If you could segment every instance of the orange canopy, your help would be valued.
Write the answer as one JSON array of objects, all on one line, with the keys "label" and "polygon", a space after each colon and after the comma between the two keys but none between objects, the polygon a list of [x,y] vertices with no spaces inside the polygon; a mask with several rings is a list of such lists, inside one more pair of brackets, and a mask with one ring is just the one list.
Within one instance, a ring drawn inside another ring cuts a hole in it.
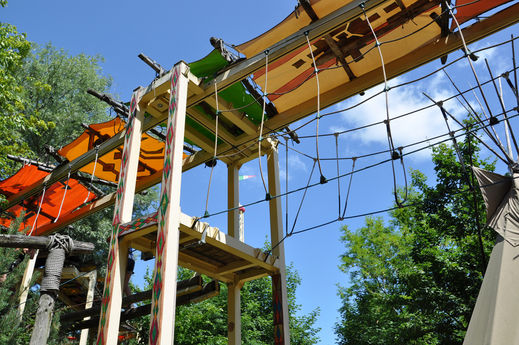
[{"label": "orange canopy", "polygon": [[[91,201],[97,197],[94,193],[88,194],[88,190],[76,180],[71,178],[68,182],[68,188],[60,214],[59,210],[66,189],[67,181],[58,182],[46,189],[44,198],[34,231],[31,235],[39,235],[38,228],[51,222],[57,217],[66,215],[80,206],[86,201]],[[23,167],[14,175],[0,182],[0,193],[9,197],[32,185],[48,175],[49,173],[38,169],[35,165],[28,165]],[[20,225],[18,231],[25,232],[31,231],[34,223],[41,199],[41,194],[25,200],[20,204],[12,207],[4,212],[0,221],[0,225],[7,227],[18,217],[24,212],[24,216]]]},{"label": "orange canopy", "polygon": [[[124,130],[125,122],[118,118],[103,123],[95,124],[91,124],[80,136],[70,143],[59,150],[58,153],[70,161],[75,159],[109,139],[119,132]],[[139,179],[153,174],[162,170],[165,144],[161,141],[156,139],[145,133],[142,136],[139,164],[137,178]],[[96,168],[94,173],[94,162],[87,165],[80,170],[87,173],[92,174],[101,179],[114,182],[118,181],[122,152],[124,147],[120,146],[114,150],[98,158]]]}]

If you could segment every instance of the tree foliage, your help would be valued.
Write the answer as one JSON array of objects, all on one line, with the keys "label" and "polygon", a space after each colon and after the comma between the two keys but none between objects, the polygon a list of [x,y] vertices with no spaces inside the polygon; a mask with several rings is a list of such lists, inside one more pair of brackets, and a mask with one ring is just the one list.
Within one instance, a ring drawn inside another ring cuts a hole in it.
[{"label": "tree foliage", "polygon": [[[340,309],[341,319],[336,325],[335,330],[339,344],[461,344],[479,291],[487,258],[492,248],[495,236],[492,230],[484,226],[484,204],[468,167],[464,167],[459,163],[455,150],[449,145],[441,145],[433,149],[433,159],[436,175],[436,182],[429,184],[425,176],[418,171],[412,171],[412,183],[408,202],[411,206],[392,211],[387,225],[381,218],[366,218],[365,227],[352,231],[344,226],[342,240],[345,245],[345,252],[341,258],[340,270],[350,275],[351,285],[338,290],[343,303]],[[459,145],[464,162],[490,170],[494,168],[492,164],[479,158],[479,150],[473,138],[468,137]]]},{"label": "tree foliage", "polygon": [[26,40],[25,35],[17,32],[16,27],[6,23],[0,23],[0,177],[4,177],[13,172],[12,163],[7,160],[6,153],[19,154],[26,154],[29,150],[18,130],[26,128],[32,130],[36,130],[35,123],[28,120],[23,114],[25,107],[25,103],[23,97],[23,89],[19,82],[15,76],[23,67],[23,62],[25,58],[29,53],[31,46],[30,42]]},{"label": "tree foliage", "polygon": [[[220,294],[203,302],[177,307],[175,327],[175,344],[189,345],[208,344],[227,344],[227,288],[226,284],[220,284]],[[273,322],[271,282],[270,278],[264,278],[245,283],[241,291],[241,298],[242,344],[257,345],[272,344],[274,331]],[[318,328],[314,327],[319,313],[317,309],[305,315],[300,315],[300,306],[296,302],[296,288],[302,282],[297,273],[291,266],[287,268],[287,283],[290,324],[291,344],[298,345],[308,345],[318,343]],[[148,339],[149,316],[145,316],[133,324],[139,329],[139,339]],[[191,270],[179,268],[179,279],[189,279],[194,274]],[[148,289],[153,285],[148,275]]]}]

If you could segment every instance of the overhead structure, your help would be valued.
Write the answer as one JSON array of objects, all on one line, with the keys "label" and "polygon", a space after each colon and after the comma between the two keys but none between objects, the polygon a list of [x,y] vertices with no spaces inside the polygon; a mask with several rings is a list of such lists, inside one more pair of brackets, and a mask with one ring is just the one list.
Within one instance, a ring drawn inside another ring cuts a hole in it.
[{"label": "overhead structure", "polygon": [[[271,275],[273,287],[274,344],[290,344],[281,210],[279,174],[276,134],[281,130],[295,136],[288,128],[291,123],[425,63],[463,47],[463,39],[469,44],[519,21],[519,2],[513,1],[505,7],[505,1],[480,0],[472,3],[461,1],[452,8],[441,0],[313,0],[299,0],[300,6],[281,23],[262,35],[236,47],[247,58],[239,58],[227,50],[221,40],[211,40],[215,49],[204,58],[189,64],[178,62],[168,73],[157,67],[158,76],[149,86],[137,88],[132,97],[126,123],[116,119],[102,124],[90,125],[80,137],[58,152],[69,161],[8,195],[6,210],[11,211],[27,200],[44,200],[43,191],[63,183],[72,172],[83,171],[103,180],[119,183],[116,190],[99,198],[91,197],[87,203],[74,204],[59,218],[37,226],[37,234],[49,234],[104,208],[115,205],[109,257],[96,344],[117,344],[122,298],[122,278],[126,268],[127,250],[131,247],[155,256],[155,264],[149,344],[172,344],[174,335],[177,265],[181,265],[228,284],[229,344],[241,344],[240,305],[240,289],[245,281]],[[228,165],[228,225],[226,233],[209,225],[206,220],[182,214],[180,194],[182,172],[205,163],[213,167],[217,159]],[[239,227],[239,170],[242,164],[266,154],[268,183],[266,200],[269,204],[272,253],[267,253],[243,243]],[[158,210],[141,219],[132,219],[134,194],[160,182],[161,186]],[[463,31],[451,26],[453,15],[462,17]],[[504,7],[470,24],[472,19],[499,5]],[[199,148],[194,152],[184,152],[184,143]],[[145,133],[153,129],[161,135]]]}]

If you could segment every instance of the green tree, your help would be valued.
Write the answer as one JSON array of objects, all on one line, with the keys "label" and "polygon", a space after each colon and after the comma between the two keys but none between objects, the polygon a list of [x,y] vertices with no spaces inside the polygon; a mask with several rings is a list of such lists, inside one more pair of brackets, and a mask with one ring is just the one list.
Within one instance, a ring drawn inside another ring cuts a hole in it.
[{"label": "green tree", "polygon": [[74,56],[61,49],[57,49],[48,43],[45,47],[36,47],[24,61],[23,68],[18,70],[16,75],[18,82],[22,85],[26,116],[33,117],[44,123],[53,125],[43,127],[38,131],[25,131],[21,133],[31,149],[40,160],[46,156],[44,148],[48,145],[59,147],[67,144],[84,131],[82,124],[96,123],[108,120],[108,106],[85,92],[90,88],[102,92],[108,92],[111,84],[111,78],[102,75],[100,64],[103,60],[100,56],[89,56],[82,54]]},{"label": "green tree", "polygon": [[[9,175],[13,172],[13,163],[7,160],[6,153],[19,154],[25,154],[30,151],[28,147],[24,142],[22,137],[18,131],[25,128],[29,130],[35,130],[33,124],[28,121],[23,114],[24,109],[23,88],[15,77],[16,73],[23,68],[23,60],[28,55],[31,48],[30,42],[26,40],[25,34],[18,33],[16,27],[9,24],[0,22],[0,177],[5,177]],[[6,2],[2,2],[0,5],[5,6]]]},{"label": "green tree", "polygon": [[[380,219],[367,218],[365,226],[353,232],[344,226],[342,240],[346,249],[341,259],[340,269],[350,275],[351,286],[339,288],[342,305],[340,309],[341,318],[335,329],[339,344],[461,344],[478,294],[487,260],[495,239],[493,231],[484,225],[484,204],[467,167],[462,167],[453,148],[447,145],[441,145],[433,149],[433,161],[436,173],[436,182],[430,185],[424,175],[418,171],[412,171],[412,186],[409,192],[408,202],[411,206],[392,211],[387,225]],[[460,145],[460,150],[465,162],[490,170],[494,168],[493,164],[479,158],[479,149],[473,139],[468,136]]]},{"label": "green tree", "polygon": [[[175,344],[187,345],[210,344],[227,344],[227,288],[225,284],[221,284],[220,294],[203,302],[177,307],[175,327]],[[241,291],[242,335],[242,344],[253,345],[273,344],[273,325],[271,279],[267,277],[245,283]],[[319,329],[314,326],[319,314],[319,309],[315,310],[306,315],[298,315],[301,307],[296,302],[296,288],[302,281],[293,267],[289,266],[287,270],[287,283],[290,324],[291,344],[300,345],[308,345],[317,343],[319,339],[317,335]],[[148,339],[149,317],[148,315],[133,323],[138,330],[140,339]],[[194,273],[187,269],[179,268],[179,280],[191,278]],[[152,283],[148,273],[147,288],[151,288]]]}]

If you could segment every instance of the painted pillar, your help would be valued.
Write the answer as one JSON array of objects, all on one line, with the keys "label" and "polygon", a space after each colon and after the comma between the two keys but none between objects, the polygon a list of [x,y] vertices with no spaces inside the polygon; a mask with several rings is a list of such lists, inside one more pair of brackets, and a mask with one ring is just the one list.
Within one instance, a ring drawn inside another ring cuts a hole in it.
[{"label": "painted pillar", "polygon": [[172,345],[174,340],[176,298],[176,286],[178,262],[180,211],[180,196],[183,154],[183,146],[188,84],[188,66],[182,62],[174,67],[172,71],[168,122],[167,126],[164,164],[158,214],[158,222],[152,304],[150,321],[149,344]]},{"label": "painted pillar", "polygon": [[108,264],[103,293],[99,327],[96,345],[116,345],[118,340],[119,325],[122,300],[122,292],[127,260],[127,245],[119,245],[118,234],[120,224],[130,222],[132,218],[133,207],[138,166],[144,113],[139,107],[140,93],[141,89],[137,89],[133,94],[130,106],[130,113],[126,127],[125,137],[115,204],[109,255],[107,263]]},{"label": "painted pillar", "polygon": [[[271,243],[274,248],[271,254],[278,258],[280,272],[272,277],[274,327],[274,345],[290,345],[288,307],[285,259],[284,243],[278,244],[283,237],[283,227],[281,201],[280,197],[269,200],[271,235]],[[272,145],[272,147],[267,157],[268,173],[268,185],[270,195],[275,196],[281,193],[279,177],[279,160],[277,147],[274,142],[269,140]]]}]

